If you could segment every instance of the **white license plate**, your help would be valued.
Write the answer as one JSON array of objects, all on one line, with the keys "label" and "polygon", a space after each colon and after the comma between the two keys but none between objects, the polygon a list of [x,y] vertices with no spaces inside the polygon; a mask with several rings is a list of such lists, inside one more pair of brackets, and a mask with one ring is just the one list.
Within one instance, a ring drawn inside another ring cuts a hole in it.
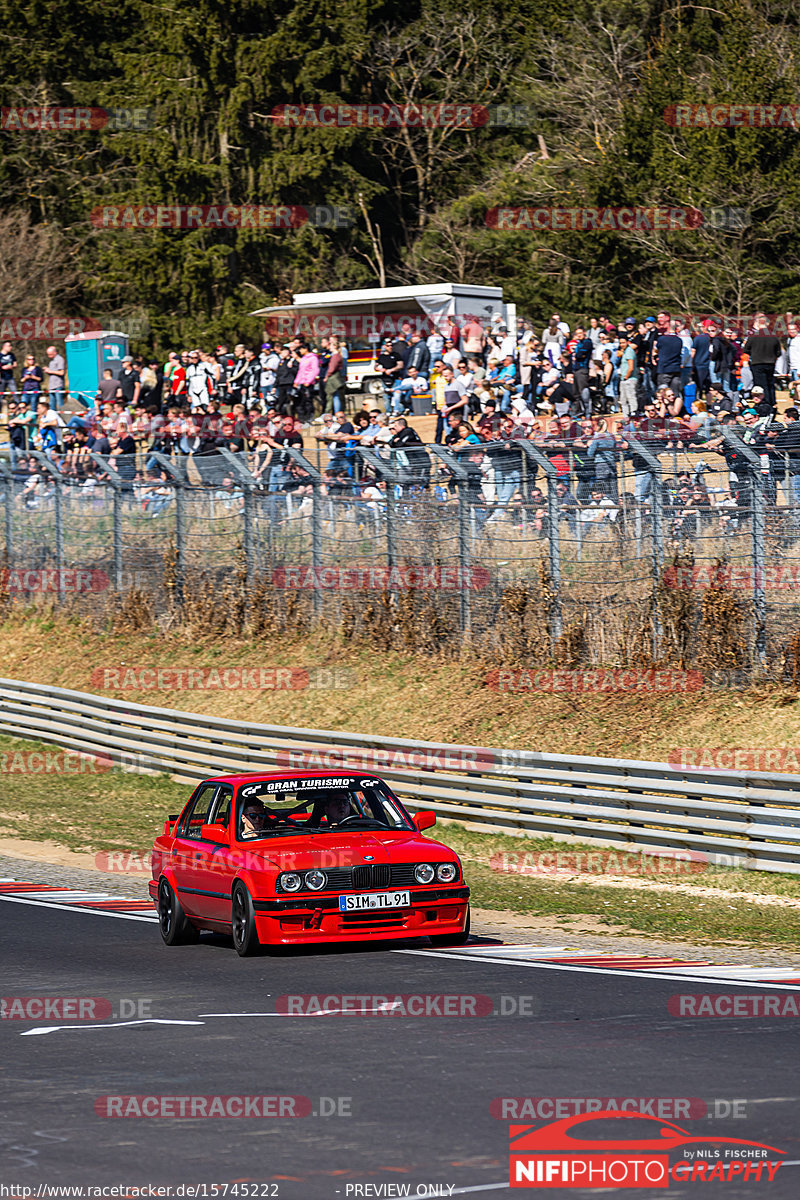
[{"label": "white license plate", "polygon": [[391,891],[390,892],[370,893],[343,895],[339,897],[340,912],[358,911],[372,909],[384,909],[401,907],[410,905],[410,891]]}]

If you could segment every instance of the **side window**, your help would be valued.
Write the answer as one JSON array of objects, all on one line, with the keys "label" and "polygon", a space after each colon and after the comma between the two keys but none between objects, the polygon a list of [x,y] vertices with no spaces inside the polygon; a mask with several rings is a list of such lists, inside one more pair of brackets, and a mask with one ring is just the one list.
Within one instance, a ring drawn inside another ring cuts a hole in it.
[{"label": "side window", "polygon": [[228,826],[231,808],[233,792],[229,786],[222,786],[219,790],[214,818],[214,823]]},{"label": "side window", "polygon": [[180,836],[199,839],[202,825],[208,821],[208,816],[217,788],[217,784],[206,784],[201,786],[196,795],[194,801],[183,820],[179,832]]}]

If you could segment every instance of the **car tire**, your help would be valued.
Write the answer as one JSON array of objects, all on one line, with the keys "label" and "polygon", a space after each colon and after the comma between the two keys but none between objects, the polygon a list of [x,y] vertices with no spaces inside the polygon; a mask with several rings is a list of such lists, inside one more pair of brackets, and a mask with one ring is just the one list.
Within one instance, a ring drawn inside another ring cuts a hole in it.
[{"label": "car tire", "polygon": [[470,935],[470,925],[471,921],[470,912],[470,908],[468,907],[465,927],[462,933],[443,935],[434,935],[429,937],[431,944],[435,946],[460,946],[466,944]]},{"label": "car tire", "polygon": [[160,930],[163,941],[169,946],[196,943],[199,939],[199,931],[187,918],[174,890],[166,879],[161,879],[158,891],[158,917]]},{"label": "car tire", "polygon": [[255,916],[252,898],[244,884],[238,881],[234,885],[232,893],[232,935],[235,948],[240,957],[251,956],[259,952],[261,948],[255,924]]}]

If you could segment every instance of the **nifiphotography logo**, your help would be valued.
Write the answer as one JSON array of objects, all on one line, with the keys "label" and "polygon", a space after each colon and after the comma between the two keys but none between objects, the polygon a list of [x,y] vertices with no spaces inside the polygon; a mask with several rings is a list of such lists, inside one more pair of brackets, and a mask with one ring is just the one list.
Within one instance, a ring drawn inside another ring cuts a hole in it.
[{"label": "nifiphotography logo", "polygon": [[533,1188],[664,1188],[673,1183],[749,1180],[767,1183],[773,1181],[782,1163],[773,1158],[786,1152],[769,1145],[743,1139],[709,1135],[695,1136],[681,1126],[639,1113],[610,1109],[586,1115],[574,1115],[542,1126],[510,1125],[510,1187]]}]

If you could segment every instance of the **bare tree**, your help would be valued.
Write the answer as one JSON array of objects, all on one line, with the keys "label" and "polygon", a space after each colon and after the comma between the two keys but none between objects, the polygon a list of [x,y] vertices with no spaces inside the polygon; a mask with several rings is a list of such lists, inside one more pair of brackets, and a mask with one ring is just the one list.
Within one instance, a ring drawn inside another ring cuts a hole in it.
[{"label": "bare tree", "polygon": [[624,102],[640,87],[642,73],[648,59],[642,28],[615,11],[605,12],[598,7],[585,22],[576,21],[571,38],[548,36],[543,39],[535,75],[520,74],[520,93],[556,131],[550,139],[550,149],[574,162],[592,162],[610,147],[622,123]]},{"label": "bare tree", "polygon": [[59,309],[63,312],[80,291],[80,277],[76,261],[78,251],[68,249],[61,233],[52,225],[34,225],[26,212],[13,211],[0,215],[0,244],[4,247],[0,259],[0,292],[3,298],[3,312],[5,316],[26,317],[58,315]]},{"label": "bare tree", "polygon": [[[376,40],[366,64],[376,99],[401,111],[435,105],[487,105],[499,99],[502,82],[513,62],[513,53],[498,39],[496,26],[488,13],[460,12],[456,22],[443,22],[440,8],[428,2],[419,20],[399,32],[388,28]],[[383,166],[401,212],[408,197],[416,215],[415,230],[422,231],[437,200],[437,190],[452,173],[464,170],[475,155],[475,139],[470,120],[460,123],[389,124],[383,131]]]}]

